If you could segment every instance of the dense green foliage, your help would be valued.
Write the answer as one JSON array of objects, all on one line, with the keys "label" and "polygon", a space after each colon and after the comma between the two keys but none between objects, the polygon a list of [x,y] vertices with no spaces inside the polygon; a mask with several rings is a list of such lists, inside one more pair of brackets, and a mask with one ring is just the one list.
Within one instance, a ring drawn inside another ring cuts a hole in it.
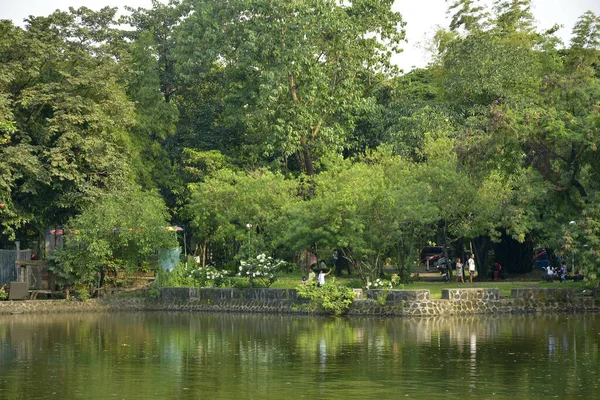
[{"label": "dense green foliage", "polygon": [[30,19],[25,30],[14,26],[8,21],[0,21],[0,135],[0,198],[5,205],[2,209],[0,223],[4,235],[14,237],[18,229],[44,231],[48,226],[63,224],[104,192],[118,189],[126,180],[129,173],[128,158],[133,151],[129,130],[135,121],[132,104],[127,98],[120,77],[122,67],[117,61],[122,49],[112,41],[114,32],[110,27],[116,10],[106,9],[96,13],[83,8],[72,12],[58,12],[48,17],[38,17]]},{"label": "dense green foliage", "polygon": [[166,222],[167,211],[163,201],[157,194],[134,189],[126,191],[112,193],[106,195],[68,222],[65,234],[65,246],[53,253],[53,271],[67,284],[80,283],[95,286],[99,277],[110,270],[116,273],[122,267],[128,272],[133,272],[146,263],[154,261],[156,249],[171,248],[176,246],[176,239],[173,233],[167,230]]},{"label": "dense green foliage", "polygon": [[325,312],[337,316],[343,315],[347,312],[355,297],[354,291],[350,288],[336,283],[329,283],[320,287],[314,284],[301,285],[297,287],[298,296],[309,300],[308,309],[313,312]]},{"label": "dense green foliage", "polygon": [[201,265],[237,271],[240,261],[264,254],[306,267],[310,252],[329,263],[333,250],[366,282],[381,277],[386,258],[399,268],[412,267],[422,246],[435,241],[452,258],[474,251],[483,276],[492,256],[510,272],[530,272],[533,247],[546,247],[557,257],[569,258],[590,281],[599,281],[600,263],[598,222],[600,203],[600,17],[590,11],[581,16],[574,29],[572,42],[565,47],[554,35],[555,28],[542,32],[536,28],[530,0],[496,0],[490,10],[476,0],[449,1],[450,26],[435,33],[432,62],[427,68],[401,74],[391,64],[391,54],[401,48],[405,24],[389,0],[312,0],[281,2],[269,0],[173,0],[167,4],[154,1],[152,9],[125,9],[129,14],[117,21],[115,9],[90,10],[85,8],[29,19],[23,29],[3,20],[0,25],[0,245],[19,238],[25,246],[43,242],[48,227],[66,227],[66,247],[54,256],[56,270],[67,283],[90,284],[103,268],[141,269],[159,248],[173,246],[176,236],[163,228],[174,223],[185,226],[185,246]]},{"label": "dense green foliage", "polygon": [[198,264],[186,263],[180,262],[173,270],[164,270],[162,269],[158,271],[157,283],[153,287],[157,296],[161,292],[155,291],[159,287],[196,287],[200,288],[215,287],[215,288],[232,286],[233,278],[229,277],[227,272],[219,270],[212,266],[202,266]]}]

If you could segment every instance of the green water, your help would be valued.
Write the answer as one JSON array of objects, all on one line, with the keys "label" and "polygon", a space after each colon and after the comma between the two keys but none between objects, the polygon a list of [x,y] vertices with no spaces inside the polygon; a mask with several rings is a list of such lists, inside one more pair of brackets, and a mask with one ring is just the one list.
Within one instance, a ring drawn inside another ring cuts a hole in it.
[{"label": "green water", "polygon": [[576,315],[433,318],[411,319],[406,318],[384,319],[378,318],[338,319],[260,315],[167,313],[124,313],[116,314],[0,315],[0,399],[321,399],[470,398],[479,399],[600,398],[600,315]]}]

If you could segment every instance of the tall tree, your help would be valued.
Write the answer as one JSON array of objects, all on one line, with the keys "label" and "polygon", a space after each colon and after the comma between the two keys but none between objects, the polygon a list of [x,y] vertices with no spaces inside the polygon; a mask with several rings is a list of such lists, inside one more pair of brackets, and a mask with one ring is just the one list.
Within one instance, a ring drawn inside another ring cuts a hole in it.
[{"label": "tall tree", "polygon": [[495,0],[494,2],[495,22],[494,20],[495,29],[502,35],[513,34],[517,32],[528,34],[534,31],[534,18],[531,10],[532,4],[532,0]]},{"label": "tall tree", "polygon": [[600,15],[596,15],[591,11],[586,11],[578,20],[573,28],[571,46],[569,54],[569,63],[572,67],[580,69],[592,68],[591,73],[597,76],[600,63]]},{"label": "tall tree", "polygon": [[[282,210],[290,204],[301,200],[296,196],[298,181],[285,179],[282,174],[260,169],[245,173],[222,167],[206,176],[203,182],[191,184],[192,198],[185,211],[191,222],[191,230],[198,236],[203,263],[206,264],[207,247],[219,241],[235,239],[242,243],[242,251],[246,257],[253,257],[261,252],[274,250],[276,240],[287,227],[282,218]],[[220,159],[213,154],[203,159],[216,161]]]},{"label": "tall tree", "polygon": [[600,49],[600,16],[595,14],[590,9],[581,16],[579,18],[575,24],[573,30],[573,37],[571,43],[571,47],[574,49],[593,49],[597,50]]},{"label": "tall tree", "polygon": [[[470,32],[476,30],[484,29],[488,23],[486,20],[489,15],[484,6],[480,4],[480,0],[453,0],[449,6],[447,11],[452,17],[450,24],[450,30],[455,31],[463,27],[465,31]],[[446,0],[447,3],[450,0]]]},{"label": "tall tree", "polygon": [[177,0],[170,0],[167,5],[157,0],[152,0],[152,9],[124,7],[131,13],[122,19],[135,28],[135,31],[126,33],[129,37],[138,38],[142,35],[148,35],[143,40],[147,49],[157,61],[150,64],[159,77],[160,90],[164,97],[165,102],[169,103],[177,90],[178,82],[175,69],[176,61],[174,54],[176,43],[175,29],[182,21],[184,17],[189,11],[188,3]]},{"label": "tall tree", "polygon": [[315,162],[330,151],[338,152],[342,149],[348,129],[353,125],[353,115],[373,103],[363,96],[364,81],[359,78],[370,71],[390,68],[391,51],[396,50],[404,37],[403,22],[399,13],[392,11],[393,0],[362,0],[346,3],[330,0],[289,1],[251,0],[224,3],[211,0],[196,0],[194,4],[194,11],[182,28],[183,50],[192,66],[205,63],[208,58],[225,66],[228,80],[224,96],[228,118],[242,122],[248,128],[250,150],[256,154],[279,158],[285,163],[289,157],[296,157],[301,170],[310,175],[315,173]]},{"label": "tall tree", "polygon": [[128,70],[127,78],[127,92],[129,97],[135,104],[136,122],[132,130],[132,136],[140,157],[133,160],[138,182],[144,186],[150,188],[156,186],[162,188],[169,187],[175,179],[176,174],[171,167],[172,163],[169,155],[164,148],[164,144],[167,138],[175,134],[178,117],[178,108],[173,102],[168,102],[161,90],[159,61],[153,45],[151,32],[142,32],[131,45],[131,64]]},{"label": "tall tree", "polygon": [[27,21],[25,29],[13,26],[9,21],[0,22],[1,35],[0,40],[0,82],[3,142],[0,146],[0,177],[4,207],[1,223],[4,234],[14,236],[16,229],[28,222],[31,229],[41,232],[51,224],[60,224],[77,213],[93,199],[105,191],[117,188],[129,179],[128,156],[132,150],[127,129],[133,123],[133,110],[121,86],[122,68],[118,61],[122,55],[122,47],[113,27],[116,9],[105,8],[98,12],[83,8],[67,12],[56,12],[47,17],[34,17]]}]

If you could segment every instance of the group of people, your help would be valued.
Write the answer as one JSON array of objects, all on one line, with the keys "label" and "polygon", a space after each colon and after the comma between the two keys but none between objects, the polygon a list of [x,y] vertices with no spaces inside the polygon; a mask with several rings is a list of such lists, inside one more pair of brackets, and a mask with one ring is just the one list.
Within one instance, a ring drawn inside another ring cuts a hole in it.
[{"label": "group of people", "polygon": [[[468,273],[469,284],[473,282],[473,279],[476,275],[475,255],[471,254],[470,258],[467,260],[466,265],[462,263],[460,258],[456,258],[456,282],[460,281],[465,282],[465,277]],[[329,268],[329,272],[325,272],[327,267],[324,261],[321,261],[318,275],[314,270],[315,263],[308,268],[308,276],[302,276],[302,284],[313,283],[319,286],[325,285],[325,277],[331,274],[333,268]],[[568,274],[566,263],[562,262],[560,268],[552,268],[549,264],[546,268],[547,279],[559,278],[561,282],[565,281]],[[497,280],[501,269],[501,265],[497,263],[494,268],[494,279]],[[334,266],[336,265],[335,261],[337,261],[337,254],[334,254]]]},{"label": "group of people", "polygon": [[[312,283],[321,286],[325,285],[325,277],[331,274],[332,270],[331,267],[327,273],[324,268],[320,269],[318,274],[318,276],[311,265],[308,270],[308,277],[303,275],[302,280],[302,284]],[[322,267],[325,264],[323,263]]]},{"label": "group of people", "polygon": [[465,282],[464,278],[466,273],[470,274],[469,275],[469,281],[471,284],[476,273],[475,259],[475,255],[471,254],[470,258],[467,261],[466,266],[462,263],[460,258],[456,258],[456,281],[460,281]]},{"label": "group of people", "polygon": [[[326,271],[328,267],[324,260],[319,261],[319,270],[316,269],[317,265],[317,259],[315,254],[311,253],[310,256],[311,265],[309,269],[308,277],[303,275],[302,279],[302,284],[313,282],[322,287],[325,283],[325,277],[332,273],[333,268],[335,268],[337,276],[341,276],[344,266],[346,267],[349,275],[351,274],[350,268],[350,264],[341,260],[337,251],[334,250],[331,263],[332,266],[327,273]],[[315,272],[315,269],[319,272]]]},{"label": "group of people", "polygon": [[566,278],[568,274],[568,270],[566,264],[563,262],[561,262],[561,266],[558,268],[553,268],[549,264],[546,268],[546,272],[548,280],[549,279],[554,279],[554,277],[558,277],[562,283],[563,282],[566,281]]}]

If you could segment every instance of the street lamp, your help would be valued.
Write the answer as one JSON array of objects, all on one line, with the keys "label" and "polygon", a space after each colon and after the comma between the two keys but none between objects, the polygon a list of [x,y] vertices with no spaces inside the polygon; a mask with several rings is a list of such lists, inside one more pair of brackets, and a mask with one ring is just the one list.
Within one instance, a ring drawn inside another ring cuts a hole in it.
[{"label": "street lamp", "polygon": [[252,229],[252,224],[250,223],[249,222],[246,226],[248,230],[248,257],[249,259],[252,255],[251,241]]}]

